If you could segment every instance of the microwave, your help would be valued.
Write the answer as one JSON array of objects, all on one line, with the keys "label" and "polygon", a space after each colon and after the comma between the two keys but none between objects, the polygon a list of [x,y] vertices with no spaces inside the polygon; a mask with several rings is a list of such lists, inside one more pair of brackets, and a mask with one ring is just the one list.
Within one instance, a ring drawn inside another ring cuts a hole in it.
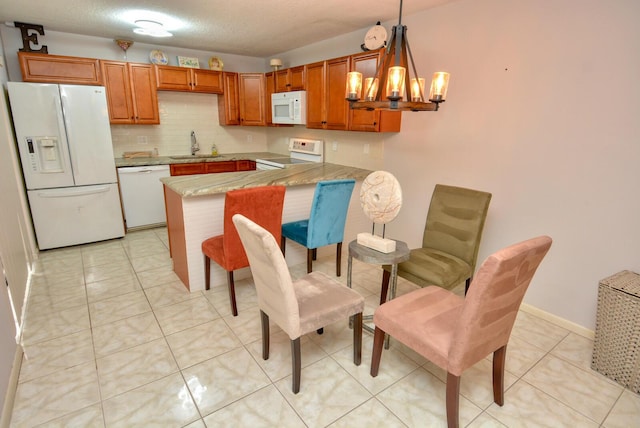
[{"label": "microwave", "polygon": [[306,124],[306,91],[293,91],[289,92],[272,93],[271,97],[272,124]]}]

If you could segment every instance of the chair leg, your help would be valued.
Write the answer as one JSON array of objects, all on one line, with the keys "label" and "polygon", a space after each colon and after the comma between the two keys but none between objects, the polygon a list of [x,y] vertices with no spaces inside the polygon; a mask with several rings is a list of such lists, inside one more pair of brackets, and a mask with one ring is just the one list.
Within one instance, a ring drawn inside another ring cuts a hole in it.
[{"label": "chair leg", "polygon": [[228,289],[229,295],[232,314],[233,316],[237,316],[238,314],[236,300],[234,280],[233,275],[233,271],[228,271],[227,274]]},{"label": "chair leg", "polygon": [[318,335],[322,335],[324,331],[324,329],[323,328],[319,328],[318,330],[317,328],[317,333]]},{"label": "chair leg", "polygon": [[312,272],[312,268],[313,252],[315,250],[311,249],[308,249],[307,252],[307,273],[311,273]]},{"label": "chair leg", "polygon": [[317,248],[314,248],[312,251],[312,259],[315,261],[317,258]]},{"label": "chair leg", "polygon": [[391,275],[389,271],[383,269],[383,274],[381,288],[380,301],[380,305],[381,305],[386,302],[386,301],[388,290],[390,279],[390,275]]},{"label": "chair leg", "polygon": [[448,428],[459,428],[459,398],[460,380],[460,376],[456,376],[450,373],[447,373],[446,390],[446,404],[447,422]]},{"label": "chair leg", "polygon": [[465,290],[464,294],[466,295],[468,291],[472,278],[473,277],[469,277],[469,279],[468,277],[465,283]]},{"label": "chair leg", "polygon": [[504,374],[506,355],[506,345],[494,351],[493,360],[493,386],[494,402],[500,406],[503,406],[504,402]]},{"label": "chair leg", "polygon": [[204,254],[205,274],[205,290],[209,290],[210,288],[210,260],[208,256]]},{"label": "chair leg", "polygon": [[359,366],[361,364],[362,350],[362,331],[363,315],[361,311],[360,313],[353,315],[353,342],[354,352],[353,357],[355,366]]},{"label": "chair leg", "polygon": [[372,377],[377,377],[381,358],[383,343],[384,345],[385,332],[378,327],[375,327],[374,336],[374,340],[372,354],[372,359],[371,364],[370,373]]},{"label": "chair leg", "polygon": [[292,372],[293,376],[292,381],[292,390],[294,394],[298,393],[300,389],[301,365],[300,339],[301,338],[296,339],[291,341],[292,367]]},{"label": "chair leg", "polygon": [[281,250],[284,257],[285,254],[286,242],[286,238],[285,236],[281,236]]},{"label": "chair leg", "polygon": [[341,260],[342,246],[342,242],[338,242],[340,243],[337,243],[336,262],[336,276],[340,277],[341,275]]},{"label": "chair leg", "polygon": [[262,338],[262,356],[263,360],[267,360],[269,358],[270,348],[270,340],[269,323],[269,319],[268,315],[261,310],[260,312],[261,316]]}]

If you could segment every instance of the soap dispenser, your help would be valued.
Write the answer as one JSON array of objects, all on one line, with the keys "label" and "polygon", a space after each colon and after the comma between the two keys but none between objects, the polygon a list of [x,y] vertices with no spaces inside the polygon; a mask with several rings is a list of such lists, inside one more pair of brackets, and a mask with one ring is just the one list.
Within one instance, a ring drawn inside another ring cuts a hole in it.
[{"label": "soap dispenser", "polygon": [[214,144],[212,144],[211,153],[212,156],[217,156],[218,154],[218,150],[216,145]]}]

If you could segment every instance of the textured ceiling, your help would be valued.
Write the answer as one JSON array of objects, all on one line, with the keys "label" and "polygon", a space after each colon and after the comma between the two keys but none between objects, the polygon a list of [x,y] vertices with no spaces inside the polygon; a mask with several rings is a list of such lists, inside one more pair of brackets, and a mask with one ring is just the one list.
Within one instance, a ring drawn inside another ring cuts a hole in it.
[{"label": "textured ceiling", "polygon": [[[266,57],[370,26],[379,21],[397,21],[401,0],[157,0],[0,0],[0,22],[21,22],[43,25],[45,30],[64,32],[110,38],[123,37],[136,42],[260,57]],[[143,16],[136,17],[135,11],[144,11],[160,14],[165,27],[175,35],[169,38],[155,38],[133,34],[132,29],[134,20]],[[410,14],[455,0],[405,0],[403,4],[403,15]]]}]

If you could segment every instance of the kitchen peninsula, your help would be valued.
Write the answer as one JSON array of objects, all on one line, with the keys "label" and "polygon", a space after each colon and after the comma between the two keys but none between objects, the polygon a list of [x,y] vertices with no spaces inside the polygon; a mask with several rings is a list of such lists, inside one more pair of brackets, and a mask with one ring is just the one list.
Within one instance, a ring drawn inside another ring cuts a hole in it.
[{"label": "kitchen peninsula", "polygon": [[[370,230],[370,222],[361,210],[359,199],[360,185],[371,171],[345,166],[327,163],[312,163],[310,164],[298,164],[282,169],[264,171],[234,172],[219,174],[206,174],[163,178],[167,216],[167,226],[169,237],[170,251],[174,270],[186,287],[191,291],[204,290],[204,259],[201,249],[201,242],[208,238],[223,233],[223,218],[225,193],[231,190],[243,188],[273,185],[283,185],[287,187],[285,197],[282,222],[288,222],[303,219],[308,217],[316,183],[325,180],[352,178],[356,180],[356,186],[352,195],[345,231],[344,243],[356,238],[357,233]],[[289,266],[306,261],[306,248],[291,244],[287,248],[286,259]],[[218,285],[226,284],[226,272],[214,263],[211,264],[211,280],[212,288]],[[318,249],[318,256],[329,255],[336,251],[334,246]],[[235,276],[239,279],[249,275],[249,268],[233,272]]]}]

